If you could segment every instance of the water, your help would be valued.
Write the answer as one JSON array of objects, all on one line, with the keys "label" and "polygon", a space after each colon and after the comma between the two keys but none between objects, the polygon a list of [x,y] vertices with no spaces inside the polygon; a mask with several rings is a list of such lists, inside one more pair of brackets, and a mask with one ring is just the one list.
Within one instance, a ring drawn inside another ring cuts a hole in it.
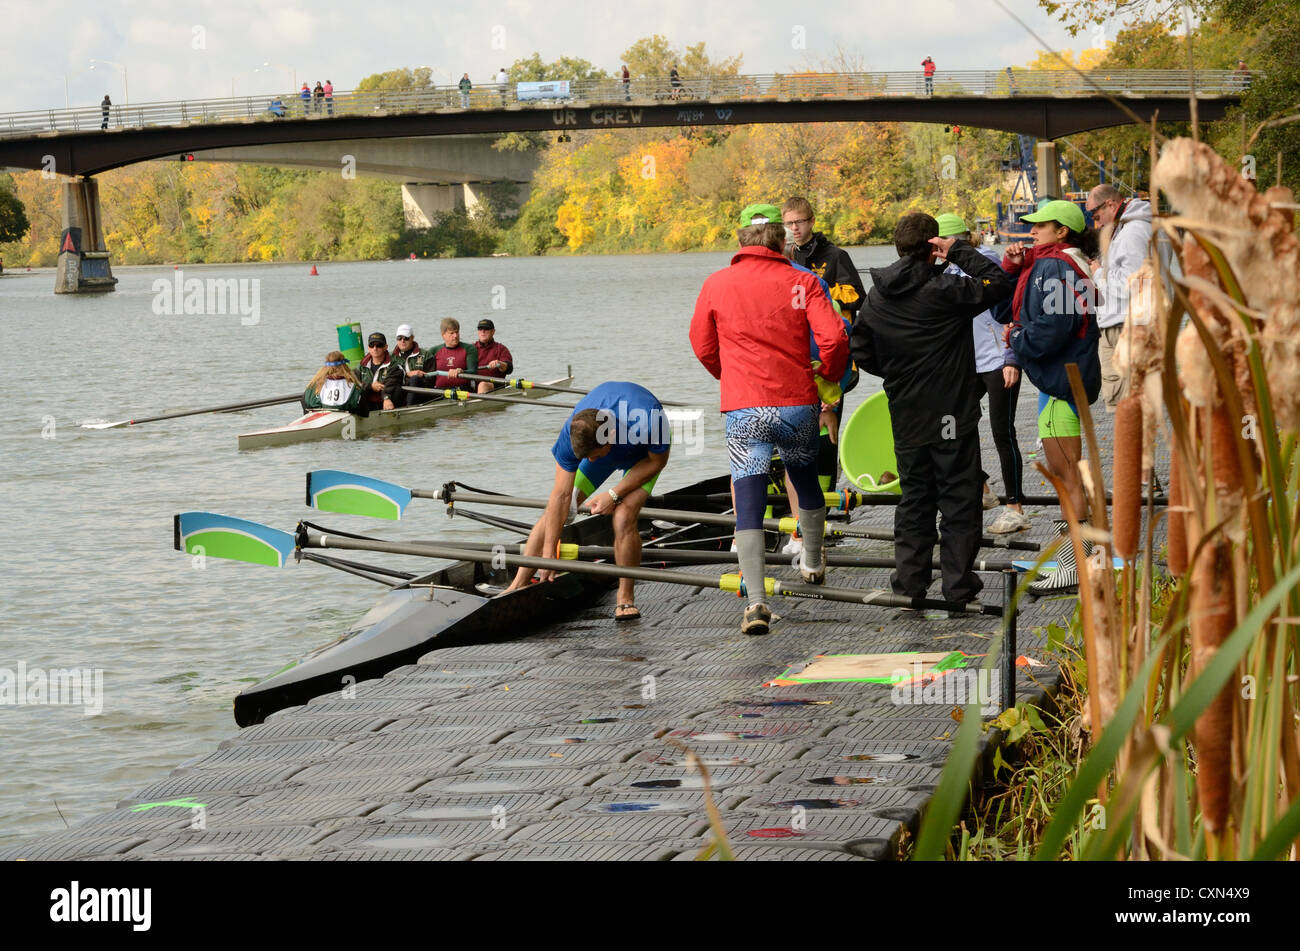
[{"label": "water", "polygon": [[[229,707],[236,692],[342,632],[377,600],[383,589],[371,582],[306,562],[279,570],[213,560],[200,569],[172,548],[172,515],[185,510],[212,510],[289,529],[311,512],[303,506],[303,473],[327,467],[371,474],[409,486],[434,487],[452,479],[522,495],[544,495],[555,470],[548,451],[564,413],[519,406],[395,435],[238,452],[236,433],[289,422],[294,405],[144,424],[138,428],[97,431],[80,428],[81,422],[114,420],[300,391],[336,340],[334,326],[358,319],[366,333],[412,323],[421,344],[436,345],[438,320],[455,315],[469,341],[479,318],[490,316],[518,362],[517,373],[536,380],[559,376],[570,363],[579,388],[612,378],[642,381],[661,397],[716,408],[718,387],[689,350],[687,328],[701,282],[730,259],[727,253],[697,254],[541,259],[479,259],[320,265],[318,278],[304,264],[183,268],[184,277],[259,280],[258,321],[246,326],[239,316],[172,316],[155,314],[154,280],[173,281],[172,267],[118,268],[118,290],[105,296],[54,296],[52,272],[9,273],[0,279],[0,318],[13,359],[2,384],[5,490],[0,497],[7,540],[0,555],[0,668],[97,668],[103,671],[103,713],[93,717],[74,706],[0,705],[0,847],[96,814],[237,732]],[[415,502],[400,527],[349,516],[319,516],[326,525],[387,536],[499,540],[504,533],[465,519],[448,519],[438,504]],[[674,455],[658,486],[665,491],[726,470],[720,415],[709,411],[702,455]],[[858,265],[888,263],[891,248],[855,249]],[[849,408],[875,388],[865,376]]]}]

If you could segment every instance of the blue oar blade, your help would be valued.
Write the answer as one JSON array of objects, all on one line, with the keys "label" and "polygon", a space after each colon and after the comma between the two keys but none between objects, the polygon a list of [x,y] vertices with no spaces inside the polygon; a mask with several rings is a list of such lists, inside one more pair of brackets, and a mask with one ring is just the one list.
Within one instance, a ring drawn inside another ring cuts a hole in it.
[{"label": "blue oar blade", "polygon": [[[1018,571],[1027,571],[1034,568],[1035,562],[1031,560],[1016,560],[1011,563]],[[1058,563],[1054,560],[1044,562],[1039,568],[1039,572],[1049,572],[1057,569]],[[1124,567],[1124,560],[1118,556],[1114,556],[1112,560],[1112,567],[1118,571]]]},{"label": "blue oar blade", "polygon": [[321,511],[360,515],[397,521],[411,500],[411,492],[402,486],[369,477],[337,470],[315,470],[307,473],[306,500],[308,505]]},{"label": "blue oar blade", "polygon": [[252,521],[206,512],[188,512],[176,515],[174,521],[174,544],[177,550],[200,556],[222,558],[283,568],[296,549],[296,539],[292,533],[281,531]]}]

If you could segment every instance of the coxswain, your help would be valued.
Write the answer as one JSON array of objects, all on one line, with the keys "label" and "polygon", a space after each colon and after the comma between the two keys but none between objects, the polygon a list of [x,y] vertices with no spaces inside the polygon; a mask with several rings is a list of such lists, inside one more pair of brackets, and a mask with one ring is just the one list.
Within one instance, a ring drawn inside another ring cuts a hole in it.
[{"label": "coxswain", "polygon": [[472,381],[460,379],[462,373],[478,374],[478,352],[476,347],[463,344],[460,340],[460,324],[455,318],[445,318],[441,321],[440,328],[443,343],[434,349],[431,362],[426,366],[426,370],[437,373],[433,386],[437,389],[457,388],[462,389],[472,389]]},{"label": "coxswain", "polygon": [[[565,521],[584,503],[593,514],[611,516],[614,533],[615,563],[620,566],[635,567],[641,564],[641,541],[638,529],[638,517],[668,459],[671,439],[670,421],[657,398],[647,389],[631,382],[604,382],[593,389],[576,404],[575,409],[563,425],[551,451],[557,465],[547,507],[531,531],[525,547],[525,555],[555,557]],[[624,621],[641,617],[634,600],[634,580],[625,577],[619,580],[615,620]],[[510,587],[511,591],[528,584],[535,570],[521,567]],[[596,492],[615,470],[622,470],[622,478],[606,492]],[[556,573],[545,569],[537,574],[540,581],[551,581]]]},{"label": "coxswain", "polygon": [[343,354],[338,351],[332,351],[326,356],[324,365],[314,375],[303,394],[302,403],[305,412],[319,409],[344,411],[366,416],[368,411],[365,405],[365,390],[357,374],[352,370]]},{"label": "coxswain", "polygon": [[[502,379],[514,370],[513,358],[508,348],[494,339],[495,326],[491,319],[483,318],[477,325],[478,338],[476,343],[478,374]],[[480,393],[490,393],[496,385],[487,381],[480,381],[476,391]]]}]

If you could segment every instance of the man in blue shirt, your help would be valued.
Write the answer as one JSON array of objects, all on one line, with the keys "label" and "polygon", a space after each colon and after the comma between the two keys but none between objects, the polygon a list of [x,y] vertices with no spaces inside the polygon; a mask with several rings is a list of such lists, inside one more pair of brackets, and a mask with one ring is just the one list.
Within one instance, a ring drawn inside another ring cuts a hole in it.
[{"label": "man in blue shirt", "polygon": [[[576,404],[573,414],[566,420],[551,451],[556,461],[555,479],[546,508],[532,530],[525,547],[525,555],[555,557],[565,521],[583,501],[593,514],[611,516],[614,532],[615,563],[624,566],[639,566],[642,551],[637,519],[668,459],[671,437],[670,422],[659,401],[650,391],[634,383],[609,381],[598,386]],[[634,602],[634,582],[626,577],[619,582],[615,620],[631,620],[640,616]],[[521,567],[510,587],[512,591],[529,583],[535,570]],[[622,470],[622,479],[612,488],[597,495],[597,490],[615,470]],[[551,581],[556,573],[545,569],[537,574],[540,581]]]}]

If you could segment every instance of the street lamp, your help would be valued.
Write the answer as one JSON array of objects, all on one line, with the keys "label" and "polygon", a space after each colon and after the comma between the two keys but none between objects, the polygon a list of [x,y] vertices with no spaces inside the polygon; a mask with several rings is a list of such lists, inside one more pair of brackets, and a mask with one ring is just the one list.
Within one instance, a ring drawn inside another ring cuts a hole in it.
[{"label": "street lamp", "polygon": [[99,60],[91,58],[89,62],[91,70],[95,69],[97,65],[104,65],[113,67],[121,71],[123,75],[124,85],[124,98],[123,105],[129,105],[129,90],[126,67],[120,64],[111,61]]}]

